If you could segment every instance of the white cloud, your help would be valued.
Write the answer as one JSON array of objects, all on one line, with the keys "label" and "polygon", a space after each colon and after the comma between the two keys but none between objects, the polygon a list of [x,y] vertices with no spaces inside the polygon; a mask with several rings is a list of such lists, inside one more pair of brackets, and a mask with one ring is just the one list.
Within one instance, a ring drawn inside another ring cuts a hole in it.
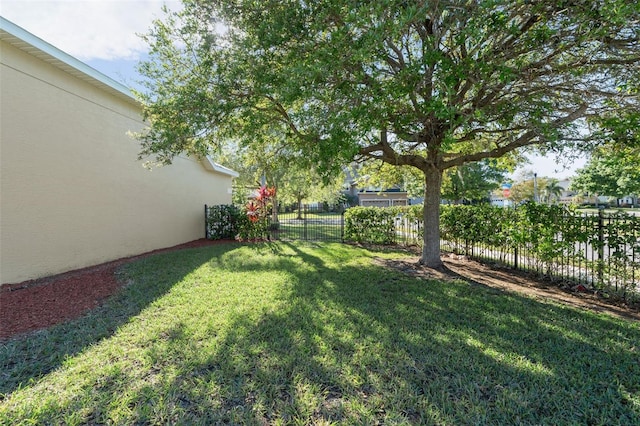
[{"label": "white cloud", "polygon": [[146,44],[135,34],[148,32],[153,20],[164,16],[161,8],[164,3],[172,10],[177,10],[182,6],[178,1],[140,0],[1,0],[0,5],[0,15],[56,47],[77,58],[84,61],[96,59],[109,60],[117,60],[121,59],[134,60],[147,50]]}]

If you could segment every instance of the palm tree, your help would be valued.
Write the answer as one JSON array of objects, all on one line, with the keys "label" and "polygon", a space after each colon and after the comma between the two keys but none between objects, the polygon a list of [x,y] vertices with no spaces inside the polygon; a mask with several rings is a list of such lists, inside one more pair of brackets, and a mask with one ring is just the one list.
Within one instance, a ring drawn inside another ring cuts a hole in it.
[{"label": "palm tree", "polygon": [[552,198],[558,199],[562,195],[564,188],[558,184],[560,182],[556,179],[549,179],[545,184],[543,191],[545,193],[547,204],[551,204]]}]

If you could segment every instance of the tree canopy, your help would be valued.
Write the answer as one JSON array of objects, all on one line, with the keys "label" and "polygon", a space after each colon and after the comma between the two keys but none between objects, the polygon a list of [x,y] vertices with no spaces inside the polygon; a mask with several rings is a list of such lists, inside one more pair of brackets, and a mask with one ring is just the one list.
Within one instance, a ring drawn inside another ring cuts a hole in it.
[{"label": "tree canopy", "polygon": [[618,198],[630,195],[640,195],[640,145],[636,148],[628,147],[618,149],[609,145],[606,149],[597,149],[584,168],[578,169],[576,177],[572,180],[571,187],[576,191],[593,195],[594,194]]},{"label": "tree canopy", "polygon": [[424,180],[419,170],[406,166],[396,166],[377,160],[373,161],[368,161],[355,168],[355,172],[357,175],[355,182],[358,187],[362,188],[386,190],[386,189],[399,188],[407,192],[408,198],[418,198],[423,196],[424,192]]},{"label": "tree canopy", "polygon": [[409,166],[421,171],[425,185],[425,237],[421,261],[428,266],[441,266],[439,247],[439,204],[444,170],[489,158],[497,158],[524,147],[537,146],[544,150],[558,150],[568,147],[586,148],[610,134],[627,133],[629,139],[636,138],[637,129],[624,129],[625,120],[637,120],[640,22],[640,4],[623,0],[584,1],[548,0],[452,0],[430,1],[380,0],[321,0],[310,2],[294,0],[184,0],[184,9],[156,22],[146,38],[151,48],[150,59],[139,66],[147,81],[147,91],[140,94],[150,128],[139,135],[143,155],[155,155],[160,162],[169,162],[178,152],[204,153],[230,135],[248,144],[274,132],[286,139],[290,148],[301,152],[323,172],[333,171],[357,157],[380,160],[395,166]]},{"label": "tree canopy", "polygon": [[466,164],[449,169],[443,174],[442,197],[445,199],[456,202],[466,202],[488,200],[491,192],[499,188],[501,183],[505,181],[508,170],[499,166],[495,160],[485,160],[478,162]]},{"label": "tree canopy", "polygon": [[[506,159],[509,161],[501,161],[494,159],[486,159],[478,162],[470,163],[448,169],[444,172],[441,190],[442,198],[453,202],[476,201],[486,200],[490,196],[490,192],[498,188],[506,179],[506,175],[514,169],[516,159]],[[395,166],[379,161],[371,161],[366,163],[359,168],[359,174],[358,183],[364,186],[371,186],[383,189],[396,186],[406,190],[410,198],[421,198],[424,194],[424,177],[420,170],[407,166]]]},{"label": "tree canopy", "polygon": [[520,203],[526,201],[538,201],[543,203],[550,204],[555,200],[559,199],[564,189],[559,183],[557,179],[544,176],[534,176],[534,173],[530,171],[525,171],[513,184],[510,189],[510,200],[515,203]]},{"label": "tree canopy", "polygon": [[565,189],[564,187],[560,185],[558,180],[554,178],[550,178],[552,179],[547,179],[544,185],[541,190],[541,201],[551,204],[555,200],[559,199]]},{"label": "tree canopy", "polygon": [[273,197],[273,204],[274,208],[272,220],[278,222],[278,204],[295,204],[299,206],[304,201],[326,202],[330,204],[335,204],[341,202],[341,194],[345,178],[343,173],[332,175],[332,179],[322,178],[311,164],[288,150],[286,145],[280,140],[264,140],[248,145],[243,145],[233,141],[222,143],[219,150],[215,155],[216,160],[230,167],[239,172],[240,176],[234,180],[234,202],[240,204],[245,203],[250,196],[262,185],[268,184],[276,189],[276,193]]}]

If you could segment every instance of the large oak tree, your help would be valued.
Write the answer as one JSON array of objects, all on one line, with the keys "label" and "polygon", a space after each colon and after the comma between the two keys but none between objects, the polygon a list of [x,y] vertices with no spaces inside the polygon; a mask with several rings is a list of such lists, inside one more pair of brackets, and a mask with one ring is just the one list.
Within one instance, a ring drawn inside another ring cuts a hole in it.
[{"label": "large oak tree", "polygon": [[224,138],[233,137],[249,144],[263,133],[277,133],[326,173],[359,156],[418,169],[425,179],[424,207],[425,237],[421,263],[435,267],[441,266],[439,247],[439,205],[443,171],[487,158],[497,158],[526,146],[538,146],[545,150],[588,146],[599,117],[622,117],[639,109],[637,77],[640,66],[640,5],[626,0],[579,1],[563,0],[444,0],[428,1],[384,0],[372,1],[302,0],[184,0],[184,9],[159,20],[145,37],[151,48],[151,57],[139,67],[147,80],[147,90],[140,95],[150,127],[140,135],[143,156],[154,155],[164,163],[180,152],[205,153]]}]

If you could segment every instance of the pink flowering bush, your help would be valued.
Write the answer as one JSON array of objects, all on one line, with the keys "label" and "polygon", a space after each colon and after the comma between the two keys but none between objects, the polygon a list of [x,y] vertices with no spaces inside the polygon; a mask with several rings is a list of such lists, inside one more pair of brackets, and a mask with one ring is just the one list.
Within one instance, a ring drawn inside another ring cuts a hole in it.
[{"label": "pink flowering bush", "polygon": [[244,209],[246,220],[242,221],[239,228],[238,234],[236,238],[241,241],[257,241],[269,239],[268,222],[269,215],[273,206],[272,203],[276,193],[275,187],[262,186],[259,189],[255,199],[250,201],[245,205]]}]

